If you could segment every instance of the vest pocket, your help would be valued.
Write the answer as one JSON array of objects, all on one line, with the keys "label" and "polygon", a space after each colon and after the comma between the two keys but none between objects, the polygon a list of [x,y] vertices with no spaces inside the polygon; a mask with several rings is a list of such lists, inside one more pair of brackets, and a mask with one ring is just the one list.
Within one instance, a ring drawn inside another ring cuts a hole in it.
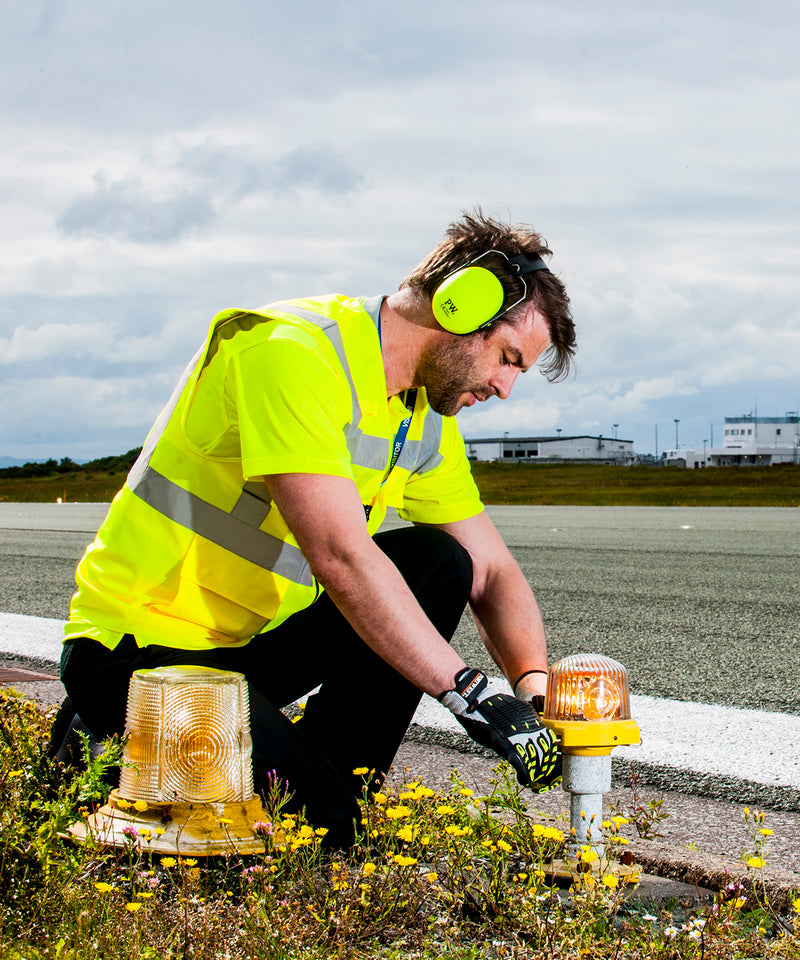
[{"label": "vest pocket", "polygon": [[273,573],[235,555],[207,540],[195,534],[177,571],[171,598],[167,602],[153,604],[159,613],[203,626],[209,631],[216,641],[241,642],[262,631],[267,623],[274,618],[285,592],[280,589],[280,580]]}]

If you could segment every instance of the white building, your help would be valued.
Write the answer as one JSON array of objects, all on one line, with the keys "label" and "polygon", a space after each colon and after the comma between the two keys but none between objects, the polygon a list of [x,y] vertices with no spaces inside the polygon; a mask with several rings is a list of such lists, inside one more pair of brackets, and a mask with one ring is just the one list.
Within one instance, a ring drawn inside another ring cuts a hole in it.
[{"label": "white building", "polygon": [[701,468],[707,466],[734,466],[760,464],[800,463],[800,413],[789,412],[783,417],[761,417],[749,414],[725,418],[723,446],[714,448],[669,450],[665,451],[664,458],[668,464],[682,465],[688,468]]},{"label": "white building", "polygon": [[467,455],[471,460],[484,461],[517,461],[546,462],[573,461],[629,464],[634,458],[633,441],[597,436],[560,436],[507,437],[465,440]]}]

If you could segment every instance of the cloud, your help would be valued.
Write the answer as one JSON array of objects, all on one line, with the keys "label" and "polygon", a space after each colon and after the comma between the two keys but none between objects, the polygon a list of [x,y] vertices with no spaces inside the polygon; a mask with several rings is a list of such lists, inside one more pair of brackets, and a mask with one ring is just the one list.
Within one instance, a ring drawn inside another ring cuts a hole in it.
[{"label": "cloud", "polygon": [[199,178],[215,191],[226,193],[235,201],[254,195],[265,194],[277,196],[294,194],[297,190],[312,190],[326,196],[338,196],[350,194],[360,187],[364,178],[355,166],[330,145],[318,144],[303,144],[276,156],[260,156],[260,151],[252,144],[230,145],[212,141],[186,148],[176,165]]},{"label": "cloud", "polygon": [[57,220],[57,225],[65,234],[77,236],[110,237],[143,244],[170,244],[211,223],[216,215],[208,199],[202,194],[185,192],[163,198],[148,196],[137,177],[108,182],[102,174],[96,174],[94,191],[75,198]]},{"label": "cloud", "polygon": [[[566,0],[543,15],[536,1],[500,0],[490,10],[473,0],[393,5],[356,0],[349,4],[144,0],[137,4],[34,0],[10,6],[0,41],[0,213],[5,229],[0,244],[0,343],[3,382],[16,384],[0,433],[0,454],[38,432],[36,418],[57,409],[83,426],[69,444],[109,435],[105,408],[87,407],[56,378],[69,369],[84,391],[95,377],[121,395],[135,384],[175,379],[218,309],[324,292],[387,293],[429,250],[459,211],[479,203],[490,214],[533,224],[548,238],[572,298],[579,339],[577,377],[552,387],[533,374],[521,379],[511,399],[464,412],[465,433],[603,432],[650,443],[655,422],[681,417],[681,438],[703,431],[757,391],[760,409],[796,409],[800,353],[797,166],[800,161],[800,92],[791,2],[679,0],[661,10],[634,0]],[[131,409],[145,432],[151,410],[134,402]],[[78,445],[41,452],[82,457]]]}]

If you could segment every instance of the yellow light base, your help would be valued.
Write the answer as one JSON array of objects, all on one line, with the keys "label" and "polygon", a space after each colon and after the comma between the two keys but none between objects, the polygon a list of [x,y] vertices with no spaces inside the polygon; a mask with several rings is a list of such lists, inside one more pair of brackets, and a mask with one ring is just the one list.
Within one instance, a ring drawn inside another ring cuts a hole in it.
[{"label": "yellow light base", "polygon": [[599,882],[602,876],[613,876],[619,879],[620,883],[633,885],[639,882],[642,870],[638,864],[625,865],[617,861],[610,861],[598,859],[589,864],[585,863],[574,858],[556,860],[544,865],[544,871],[546,875],[558,880],[569,880],[578,883],[590,876],[595,883]]},{"label": "yellow light base", "polygon": [[145,810],[136,810],[135,801],[124,800],[115,789],[109,797],[109,802],[85,820],[74,823],[67,829],[71,835],[81,840],[91,837],[98,845],[120,847],[134,845],[143,852],[197,856],[265,852],[265,843],[252,827],[259,821],[265,820],[266,814],[257,796],[248,801],[149,803]]},{"label": "yellow light base", "polygon": [[543,716],[541,721],[557,735],[561,743],[561,747],[564,752],[582,755],[600,755],[610,753],[615,746],[637,744],[641,742],[640,728],[633,719],[603,721],[597,720],[564,720],[554,719]]}]

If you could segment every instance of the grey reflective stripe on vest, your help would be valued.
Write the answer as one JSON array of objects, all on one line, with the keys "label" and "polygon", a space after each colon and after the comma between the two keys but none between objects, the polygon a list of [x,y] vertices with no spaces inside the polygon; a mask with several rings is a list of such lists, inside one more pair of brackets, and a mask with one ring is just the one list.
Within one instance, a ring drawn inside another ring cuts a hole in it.
[{"label": "grey reflective stripe on vest", "polygon": [[256,494],[255,490],[261,491],[257,484],[247,484],[233,509],[230,513],[189,492],[148,466],[143,473],[133,492],[140,498],[164,516],[243,559],[301,585],[312,587],[313,579],[307,561],[299,549],[257,528],[270,511],[271,502]]},{"label": "grey reflective stripe on vest", "polygon": [[327,337],[333,346],[349,384],[352,401],[352,419],[345,429],[346,443],[353,464],[366,468],[379,471],[385,469],[389,460],[391,443],[388,438],[366,434],[359,426],[362,417],[360,404],[350,366],[339,327],[336,320],[325,315],[297,306],[292,303],[278,303],[270,305],[270,309],[295,316],[317,325]]},{"label": "grey reflective stripe on vest", "polygon": [[[254,483],[246,483],[237,502],[229,512],[188,491],[149,465],[152,454],[200,357],[198,353],[187,368],[175,391],[154,425],[139,457],[129,473],[127,482],[133,493],[165,517],[243,559],[303,586],[313,586],[314,581],[306,560],[300,549],[259,529],[272,506],[266,495],[266,486]],[[384,437],[371,436],[360,429],[361,409],[340,331],[336,321],[321,314],[287,303],[270,305],[270,309],[308,320],[321,328],[332,344],[350,385],[353,417],[346,429],[347,446],[354,464],[382,471],[388,465],[390,441]],[[438,449],[441,436],[441,422],[438,416],[427,416],[422,440],[406,442],[398,463],[411,472],[426,472],[443,461]],[[244,313],[229,318],[222,326],[227,337],[269,317],[257,317]],[[380,300],[368,303],[373,309],[379,309]]]},{"label": "grey reflective stripe on vest", "polygon": [[[346,429],[348,451],[354,464],[374,470],[384,470],[388,464],[391,443],[387,438],[374,436],[364,433],[358,425],[361,419],[361,410],[349,362],[338,325],[334,319],[288,302],[269,305],[271,309],[294,315],[313,323],[322,329],[334,347],[351,389],[353,414],[353,421]],[[407,439],[396,465],[412,473],[423,473],[433,469],[444,461],[439,451],[442,431],[441,418],[431,411],[424,422],[422,439],[418,440]],[[362,299],[363,308],[372,318],[377,327],[382,297]]]}]

